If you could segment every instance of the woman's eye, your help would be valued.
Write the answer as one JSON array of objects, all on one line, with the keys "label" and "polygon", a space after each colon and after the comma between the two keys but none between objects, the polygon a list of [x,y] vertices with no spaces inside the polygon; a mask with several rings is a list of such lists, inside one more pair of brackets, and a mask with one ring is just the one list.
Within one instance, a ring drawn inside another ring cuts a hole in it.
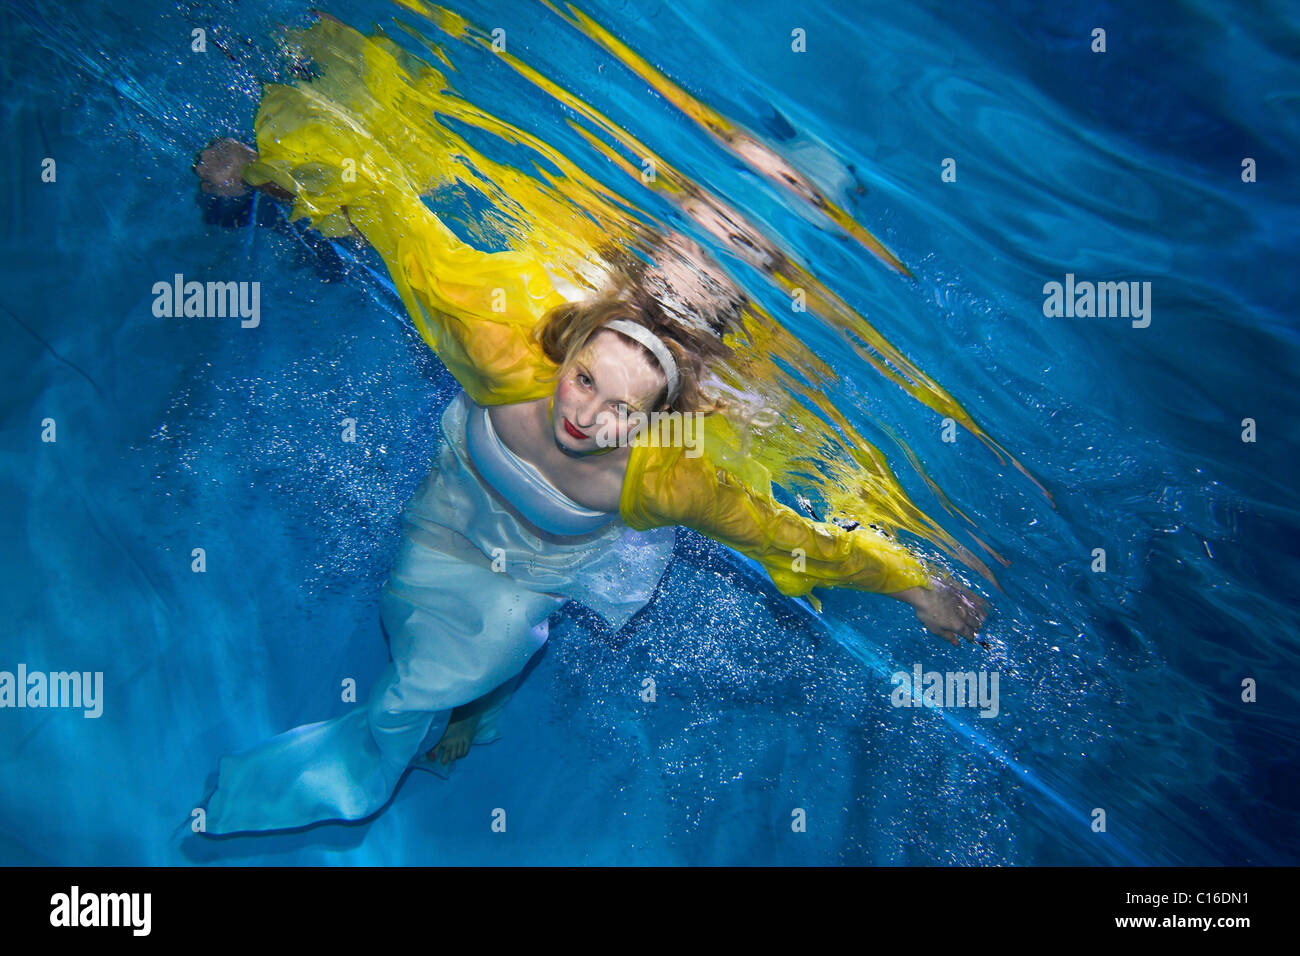
[{"label": "woman's eye", "polygon": [[580,384],[585,387],[590,387],[590,379],[586,375],[579,373],[577,379]]}]

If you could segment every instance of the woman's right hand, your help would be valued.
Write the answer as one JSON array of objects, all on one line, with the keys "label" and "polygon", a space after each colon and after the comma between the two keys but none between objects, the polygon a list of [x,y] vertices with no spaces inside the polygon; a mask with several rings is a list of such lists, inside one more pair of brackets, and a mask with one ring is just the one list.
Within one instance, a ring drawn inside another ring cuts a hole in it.
[{"label": "woman's right hand", "polygon": [[243,169],[258,158],[258,154],[248,146],[229,137],[212,141],[200,154],[192,170],[201,178],[201,189],[208,193],[223,196],[238,196],[246,194],[249,190],[242,178]]},{"label": "woman's right hand", "polygon": [[984,598],[947,576],[937,576],[930,580],[931,588],[915,587],[890,595],[911,604],[920,622],[929,630],[955,646],[959,646],[961,636],[976,643],[978,631],[986,619],[989,605]]}]

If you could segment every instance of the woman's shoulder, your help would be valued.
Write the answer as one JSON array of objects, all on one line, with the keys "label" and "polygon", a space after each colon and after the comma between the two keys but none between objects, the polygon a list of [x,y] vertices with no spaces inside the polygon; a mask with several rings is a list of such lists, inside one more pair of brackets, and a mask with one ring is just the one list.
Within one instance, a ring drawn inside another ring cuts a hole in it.
[{"label": "woman's shoulder", "polygon": [[669,413],[657,419],[651,418],[632,444],[619,507],[627,523],[650,520],[682,522],[692,513],[709,506],[709,499],[720,484],[749,486],[760,493],[771,488],[771,473],[752,455],[745,430],[720,412]]}]

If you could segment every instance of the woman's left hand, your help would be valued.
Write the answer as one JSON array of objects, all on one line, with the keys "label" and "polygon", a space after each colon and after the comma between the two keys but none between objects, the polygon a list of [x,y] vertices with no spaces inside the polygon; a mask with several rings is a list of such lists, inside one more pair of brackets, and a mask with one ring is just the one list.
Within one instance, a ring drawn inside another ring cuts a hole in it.
[{"label": "woman's left hand", "polygon": [[988,604],[982,597],[951,578],[944,576],[931,578],[932,589],[916,587],[891,595],[910,604],[914,609],[920,622],[929,630],[955,646],[959,645],[961,636],[976,643],[976,634],[987,618]]}]

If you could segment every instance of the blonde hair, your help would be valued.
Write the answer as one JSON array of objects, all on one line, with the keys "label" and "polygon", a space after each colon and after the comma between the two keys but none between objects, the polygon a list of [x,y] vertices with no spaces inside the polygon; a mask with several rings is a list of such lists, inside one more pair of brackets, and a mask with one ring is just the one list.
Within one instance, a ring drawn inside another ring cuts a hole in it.
[{"label": "blonde hair", "polygon": [[[535,330],[536,338],[547,357],[559,367],[552,380],[558,381],[572,365],[579,353],[606,323],[615,319],[630,321],[649,330],[660,339],[676,361],[680,378],[678,393],[668,411],[709,413],[722,410],[730,404],[720,397],[709,394],[701,385],[711,362],[731,357],[733,351],[716,336],[687,329],[669,320],[651,298],[638,290],[625,287],[595,299],[561,304],[545,314]],[[651,367],[659,368],[658,362],[647,347],[624,337],[636,346]],[[666,381],[650,408],[660,409],[666,402]]]}]

